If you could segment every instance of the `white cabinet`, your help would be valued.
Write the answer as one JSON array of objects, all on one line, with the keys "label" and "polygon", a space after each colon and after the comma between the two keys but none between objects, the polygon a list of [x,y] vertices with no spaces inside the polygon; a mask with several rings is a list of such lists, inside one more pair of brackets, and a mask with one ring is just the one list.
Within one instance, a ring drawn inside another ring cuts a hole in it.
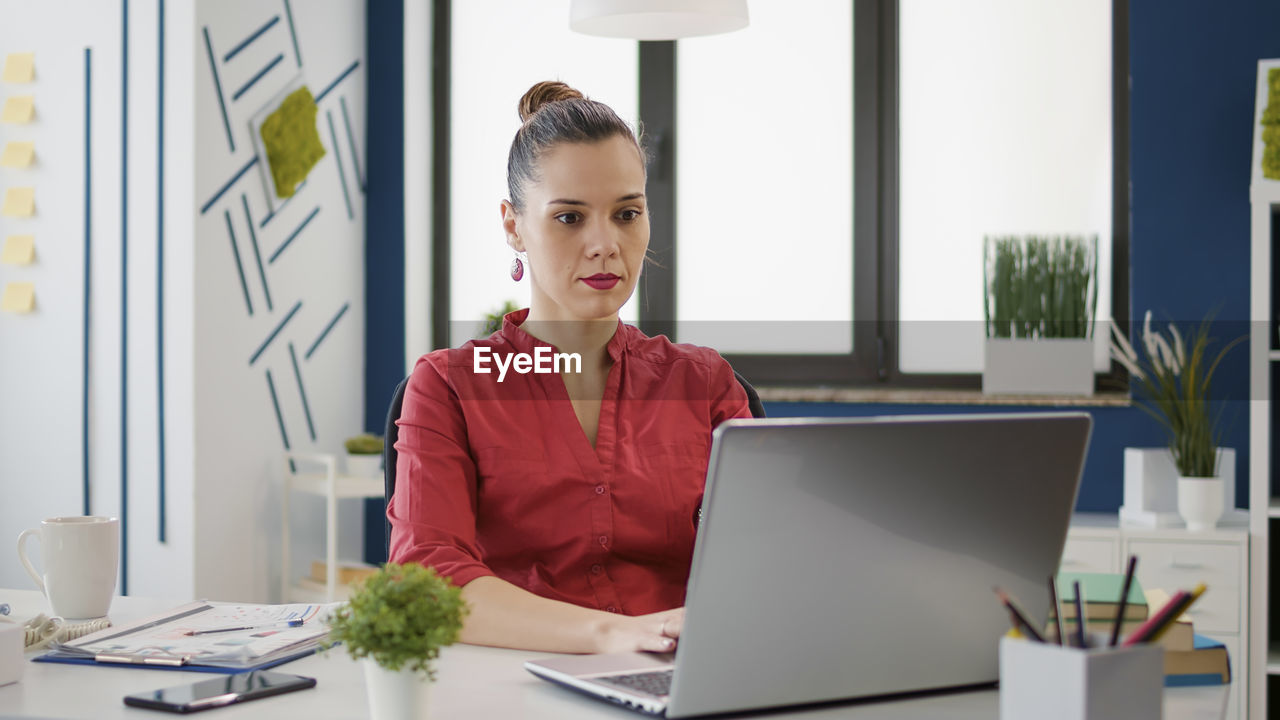
[{"label": "white cabinet", "polygon": [[1249,632],[1249,529],[1247,512],[1236,511],[1228,514],[1216,529],[1208,532],[1192,533],[1180,528],[1157,529],[1120,526],[1116,514],[1078,514],[1073,518],[1063,555],[1062,570],[1076,572],[1122,572],[1130,555],[1138,556],[1136,574],[1141,587],[1163,589],[1170,593],[1204,582],[1209,589],[1189,611],[1196,632],[1224,643],[1229,651],[1233,679],[1226,720],[1239,720],[1247,716],[1244,710],[1250,684]]},{"label": "white cabinet", "polygon": [[[282,602],[329,602],[346,599],[347,588],[337,582],[338,572],[337,547],[338,543],[337,504],[340,499],[384,498],[384,480],[380,471],[376,476],[365,477],[339,473],[337,469],[338,456],[330,454],[286,453],[282,505]],[[322,584],[307,578],[291,579],[291,557],[290,496],[294,491],[322,496],[325,500],[325,543],[326,581]],[[319,467],[321,472],[293,472],[294,465],[304,468]]]}]

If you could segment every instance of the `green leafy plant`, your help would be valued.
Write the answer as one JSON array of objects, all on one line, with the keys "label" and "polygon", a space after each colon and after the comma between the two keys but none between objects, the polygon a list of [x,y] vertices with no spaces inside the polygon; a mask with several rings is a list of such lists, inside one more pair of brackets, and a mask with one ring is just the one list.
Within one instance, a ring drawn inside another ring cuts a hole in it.
[{"label": "green leafy plant", "polygon": [[345,644],[351,656],[357,659],[369,657],[389,671],[397,672],[405,668],[430,680],[436,679],[432,662],[437,659],[441,648],[456,642],[468,609],[461,596],[461,590],[429,568],[413,563],[403,565],[388,563],[356,587],[348,602],[331,617],[326,645]]},{"label": "green leafy plant", "polygon": [[1092,338],[1097,289],[1096,235],[1090,236],[988,236],[984,238],[984,315],[987,338]]},{"label": "green leafy plant", "polygon": [[1269,70],[1267,78],[1268,94],[1268,103],[1262,115],[1260,123],[1263,127],[1262,136],[1264,147],[1262,159],[1262,170],[1264,177],[1272,179],[1280,179],[1280,67]]},{"label": "green leafy plant", "polygon": [[344,445],[348,453],[354,455],[377,455],[382,453],[384,448],[384,439],[380,436],[366,433],[349,438],[344,441]]},{"label": "green leafy plant", "polygon": [[1175,324],[1167,323],[1164,333],[1153,331],[1151,325],[1152,314],[1149,310],[1143,320],[1141,354],[1112,323],[1111,356],[1128,370],[1141,401],[1138,406],[1158,421],[1167,433],[1171,452],[1179,474],[1185,477],[1212,477],[1217,475],[1217,451],[1221,437],[1221,411],[1215,417],[1211,412],[1211,384],[1215,371],[1228,351],[1246,338],[1242,336],[1228,343],[1213,357],[1209,358],[1211,316],[1203,321],[1186,342]]},{"label": "green leafy plant", "polygon": [[504,316],[521,308],[513,301],[508,300],[498,310],[485,316],[480,337],[488,337],[502,328]]}]

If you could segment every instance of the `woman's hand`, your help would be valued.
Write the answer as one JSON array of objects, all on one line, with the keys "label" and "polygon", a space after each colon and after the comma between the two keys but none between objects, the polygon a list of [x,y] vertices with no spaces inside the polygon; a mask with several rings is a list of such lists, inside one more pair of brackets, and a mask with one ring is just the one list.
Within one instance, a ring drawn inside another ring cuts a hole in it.
[{"label": "woman's hand", "polygon": [[657,652],[673,652],[682,629],[685,611],[683,607],[646,615],[630,617],[626,616],[615,616],[603,625],[599,634],[599,653],[617,653],[638,651]]}]

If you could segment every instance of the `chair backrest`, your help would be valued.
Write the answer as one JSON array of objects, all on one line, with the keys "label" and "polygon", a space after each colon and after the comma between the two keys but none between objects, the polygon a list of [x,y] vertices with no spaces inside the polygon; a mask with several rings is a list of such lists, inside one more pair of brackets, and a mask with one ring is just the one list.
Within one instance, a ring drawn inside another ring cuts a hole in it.
[{"label": "chair backrest", "polygon": [[[401,413],[405,391],[409,378],[404,378],[395,389],[388,410],[384,435],[385,441],[383,454],[384,466],[384,502],[385,548],[387,558],[389,558],[391,526],[385,512],[395,491],[397,454],[394,446],[398,436],[398,427],[396,423]],[[765,410],[757,392],[743,376],[735,371],[735,376],[746,393],[750,410],[754,418],[765,418]]]}]

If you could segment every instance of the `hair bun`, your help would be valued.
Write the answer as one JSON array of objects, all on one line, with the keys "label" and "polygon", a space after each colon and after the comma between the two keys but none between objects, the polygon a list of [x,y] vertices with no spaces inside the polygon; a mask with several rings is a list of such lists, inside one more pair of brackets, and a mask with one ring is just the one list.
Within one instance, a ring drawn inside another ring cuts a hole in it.
[{"label": "hair bun", "polygon": [[573,99],[585,99],[584,94],[560,81],[542,81],[532,86],[521,98],[519,104],[519,114],[522,122],[526,121],[531,117],[541,108],[550,103]]}]

